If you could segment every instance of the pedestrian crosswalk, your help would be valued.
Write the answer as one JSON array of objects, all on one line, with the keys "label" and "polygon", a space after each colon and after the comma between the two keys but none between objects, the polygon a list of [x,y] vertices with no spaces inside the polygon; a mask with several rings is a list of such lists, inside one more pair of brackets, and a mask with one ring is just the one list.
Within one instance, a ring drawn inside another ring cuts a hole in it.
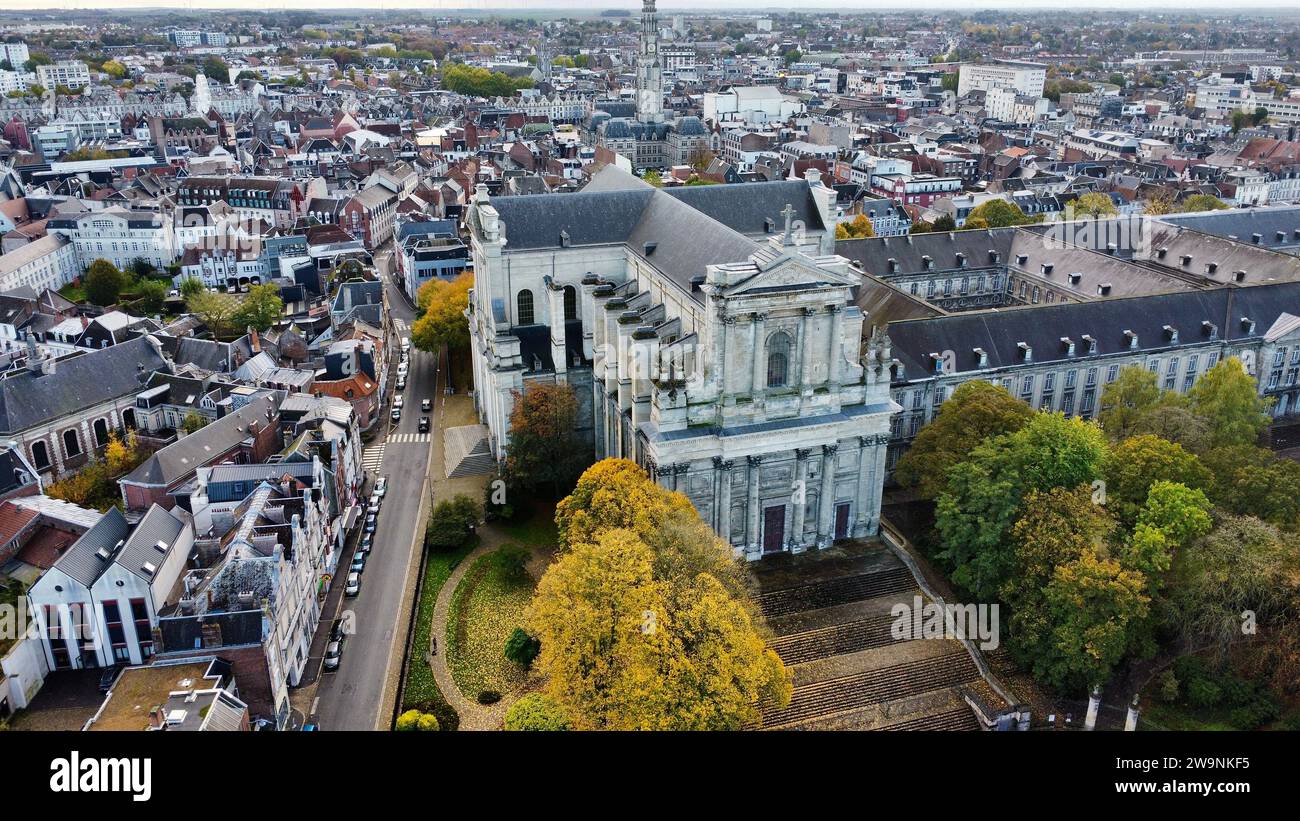
[{"label": "pedestrian crosswalk", "polygon": [[404,444],[409,443],[427,443],[431,441],[429,433],[396,433],[387,438],[388,443]]},{"label": "pedestrian crosswalk", "polygon": [[394,325],[399,335],[403,335],[406,334],[410,327],[408,323],[405,319],[397,318],[399,319],[394,319]]},{"label": "pedestrian crosswalk", "polygon": [[374,473],[378,472],[382,463],[385,447],[385,443],[382,442],[377,444],[371,445],[363,449],[362,460],[363,469]]}]

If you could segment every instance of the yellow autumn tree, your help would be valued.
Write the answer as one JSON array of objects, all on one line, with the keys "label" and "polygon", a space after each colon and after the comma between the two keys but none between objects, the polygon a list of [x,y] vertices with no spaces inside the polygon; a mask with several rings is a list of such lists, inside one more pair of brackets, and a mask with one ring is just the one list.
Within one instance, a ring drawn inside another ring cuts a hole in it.
[{"label": "yellow autumn tree", "polygon": [[419,316],[412,326],[411,335],[412,345],[420,350],[436,352],[445,344],[450,348],[466,349],[469,344],[469,325],[464,313],[468,305],[468,294],[473,285],[473,274],[465,273],[452,280],[434,278],[422,285],[417,294],[417,307]]},{"label": "yellow autumn tree", "polygon": [[594,541],[600,531],[615,528],[629,529],[644,538],[657,531],[673,511],[695,511],[690,502],[683,494],[662,488],[651,481],[644,470],[633,462],[623,459],[605,459],[590,467],[582,474],[572,492],[556,506],[556,522],[562,546]]},{"label": "yellow autumn tree", "polygon": [[546,679],[546,693],[580,729],[639,730],[735,730],[758,722],[765,707],[782,707],[790,701],[791,677],[776,654],[766,646],[748,610],[711,574],[702,572],[685,578],[659,576],[655,550],[629,528],[602,529],[593,541],[570,542],[570,549],[546,571],[525,619],[543,647],[536,666]]}]

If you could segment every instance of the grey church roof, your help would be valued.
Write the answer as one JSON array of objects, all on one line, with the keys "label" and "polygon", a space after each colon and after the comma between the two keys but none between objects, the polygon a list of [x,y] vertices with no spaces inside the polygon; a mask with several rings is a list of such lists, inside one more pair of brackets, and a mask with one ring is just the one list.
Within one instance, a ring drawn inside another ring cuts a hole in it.
[{"label": "grey church roof", "polygon": [[143,336],[106,348],[56,361],[53,373],[37,375],[27,370],[0,380],[0,431],[19,432],[76,413],[103,402],[133,395],[139,391],[150,373],[169,366],[149,337]]}]

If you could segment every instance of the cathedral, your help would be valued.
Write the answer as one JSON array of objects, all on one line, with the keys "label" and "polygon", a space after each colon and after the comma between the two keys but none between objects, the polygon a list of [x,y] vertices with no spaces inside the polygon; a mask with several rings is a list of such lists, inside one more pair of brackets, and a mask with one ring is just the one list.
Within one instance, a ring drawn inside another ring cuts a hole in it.
[{"label": "cathedral", "polygon": [[[590,127],[597,144],[627,158],[635,170],[663,170],[675,165],[686,165],[710,151],[712,143],[709,131],[699,117],[685,116],[666,122],[663,107],[663,66],[659,48],[658,18],[654,0],[644,0],[641,21],[640,44],[636,64],[636,94],[635,117],[612,116],[613,112],[606,110],[593,110]],[[621,109],[621,104],[606,104],[606,109]]]},{"label": "cathedral", "polygon": [[838,539],[866,537],[876,533],[892,414],[899,409],[890,397],[890,343],[856,302],[861,278],[834,252],[834,193],[813,169],[804,180],[658,190],[614,166],[607,166],[579,193],[490,198],[480,185],[467,217],[477,278],[468,311],[472,342],[476,406],[498,458],[504,457],[514,393],[536,382],[570,384],[580,397],[581,433],[590,439],[594,458],[619,457],[636,461],[662,485],[683,492],[735,551],[746,558],[825,547]]}]

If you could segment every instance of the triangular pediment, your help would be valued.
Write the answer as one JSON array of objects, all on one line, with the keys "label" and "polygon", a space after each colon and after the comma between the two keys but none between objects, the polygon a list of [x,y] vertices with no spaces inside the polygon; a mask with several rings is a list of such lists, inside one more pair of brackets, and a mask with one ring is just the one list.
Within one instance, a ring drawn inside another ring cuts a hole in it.
[{"label": "triangular pediment", "polygon": [[801,254],[796,253],[779,257],[762,266],[756,266],[756,273],[727,290],[728,296],[782,290],[806,290],[818,288],[851,286],[853,282],[844,274],[818,266],[813,260]]},{"label": "triangular pediment", "polygon": [[1300,327],[1300,317],[1283,311],[1264,335],[1265,341],[1272,343],[1284,337],[1295,334]]}]

